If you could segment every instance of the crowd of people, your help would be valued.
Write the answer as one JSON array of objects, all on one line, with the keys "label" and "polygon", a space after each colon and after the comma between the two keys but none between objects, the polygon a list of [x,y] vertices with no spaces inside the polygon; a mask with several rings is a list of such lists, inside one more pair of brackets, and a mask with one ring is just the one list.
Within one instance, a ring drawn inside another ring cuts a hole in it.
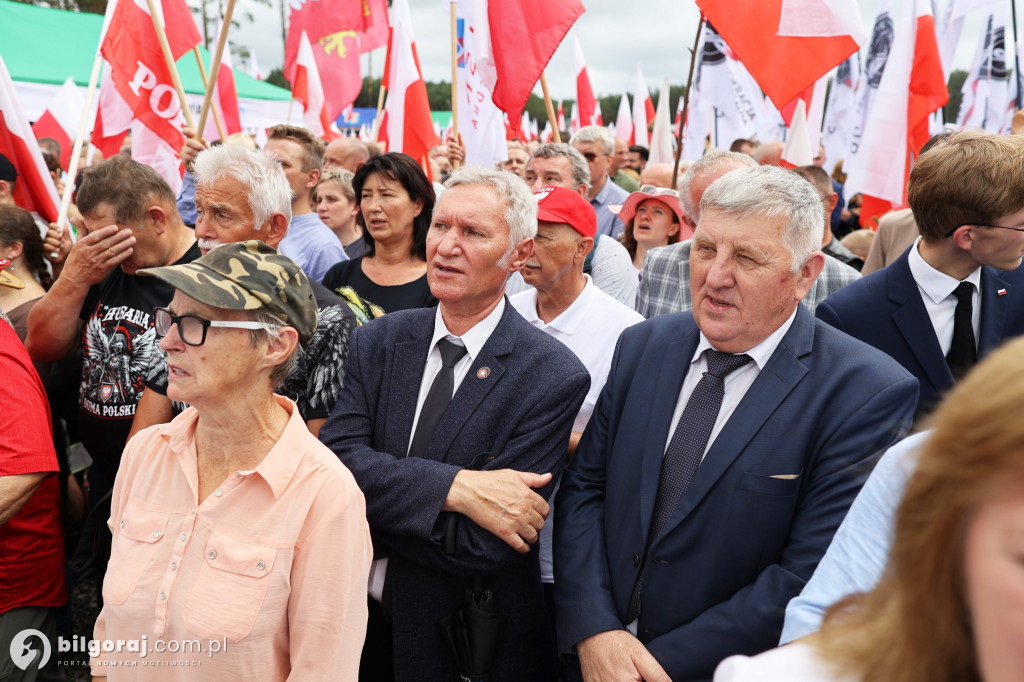
[{"label": "crowd of people", "polygon": [[[508,160],[491,169],[462,165],[466,150],[456,137],[431,151],[429,165],[348,137],[325,143],[301,127],[278,125],[262,150],[243,137],[212,146],[186,129],[182,190],[176,195],[157,172],[122,153],[84,169],[74,181],[73,232],[14,205],[15,168],[0,156],[0,386],[8,402],[0,421],[0,680],[65,679],[58,637],[91,639],[90,674],[95,678],[414,681],[825,680],[1016,681],[1024,671],[1020,558],[1024,508],[1017,408],[1024,408],[1024,292],[1024,138],[965,131],[933,137],[915,162],[908,183],[909,207],[885,215],[874,230],[859,227],[860,194],[845,198],[841,163],[829,174],[822,149],[811,166],[780,168],[781,143],[741,140],[674,171],[599,126],[584,126],[565,143],[509,142]],[[72,584],[96,591],[100,608],[92,633],[70,632],[68,598]]]}]

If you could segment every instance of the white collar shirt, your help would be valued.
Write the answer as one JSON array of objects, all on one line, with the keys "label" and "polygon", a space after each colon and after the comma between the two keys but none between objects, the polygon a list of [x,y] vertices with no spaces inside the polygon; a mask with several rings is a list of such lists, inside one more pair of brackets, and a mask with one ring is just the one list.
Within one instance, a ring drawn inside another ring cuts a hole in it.
[{"label": "white collar shirt", "polygon": [[[921,241],[919,237],[908,254],[908,264],[919,291],[941,349],[943,356],[947,355],[952,345],[955,313],[957,302],[954,290],[962,282],[936,269],[926,262],[917,249]],[[981,299],[981,268],[978,267],[962,281],[972,283],[974,287],[972,302],[972,324],[976,347],[978,342],[980,331]]]}]

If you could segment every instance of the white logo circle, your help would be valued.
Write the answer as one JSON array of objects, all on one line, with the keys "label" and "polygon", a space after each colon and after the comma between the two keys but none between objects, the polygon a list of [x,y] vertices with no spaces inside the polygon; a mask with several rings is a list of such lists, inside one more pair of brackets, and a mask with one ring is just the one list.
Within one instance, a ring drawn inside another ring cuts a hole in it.
[{"label": "white logo circle", "polygon": [[27,629],[19,632],[11,641],[10,652],[13,663],[21,670],[27,670],[39,656],[39,650],[28,644],[27,640],[34,635],[42,642],[42,653],[41,658],[35,665],[35,669],[41,669],[49,660],[51,653],[51,646],[47,637],[40,631],[33,629]]}]

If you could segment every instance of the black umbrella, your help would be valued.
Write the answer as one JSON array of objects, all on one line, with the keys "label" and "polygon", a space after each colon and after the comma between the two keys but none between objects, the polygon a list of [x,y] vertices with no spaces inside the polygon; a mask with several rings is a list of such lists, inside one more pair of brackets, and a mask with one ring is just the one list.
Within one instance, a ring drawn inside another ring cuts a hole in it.
[{"label": "black umbrella", "polygon": [[463,682],[487,682],[495,657],[507,616],[498,612],[495,606],[491,589],[485,588],[482,577],[474,577],[472,587],[467,589],[463,604],[451,614],[437,622],[443,636],[454,656]]}]

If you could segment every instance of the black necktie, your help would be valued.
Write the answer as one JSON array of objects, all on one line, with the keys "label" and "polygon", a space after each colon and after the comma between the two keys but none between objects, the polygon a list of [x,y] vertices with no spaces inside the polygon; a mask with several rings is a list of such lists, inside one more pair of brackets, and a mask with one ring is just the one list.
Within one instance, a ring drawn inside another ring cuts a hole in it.
[{"label": "black necktie", "polygon": [[640,612],[640,600],[643,582],[646,571],[646,550],[657,537],[675,509],[681,496],[692,480],[702,459],[719,413],[724,395],[724,379],[728,374],[751,361],[750,356],[744,354],[732,355],[710,349],[705,352],[707,370],[697,384],[688,400],[664,455],[652,521],[646,544],[644,567],[633,589],[627,613],[627,623],[636,619]]},{"label": "black necktie", "polygon": [[437,343],[442,359],[442,366],[433,381],[423,404],[408,453],[408,457],[425,457],[430,440],[453,396],[454,388],[454,366],[467,352],[466,348],[441,338]]},{"label": "black necktie", "polygon": [[975,363],[977,359],[977,353],[973,325],[973,300],[974,286],[969,282],[964,281],[957,286],[954,293],[957,299],[957,303],[954,315],[954,328],[952,342],[946,360],[955,380],[959,381]]}]

